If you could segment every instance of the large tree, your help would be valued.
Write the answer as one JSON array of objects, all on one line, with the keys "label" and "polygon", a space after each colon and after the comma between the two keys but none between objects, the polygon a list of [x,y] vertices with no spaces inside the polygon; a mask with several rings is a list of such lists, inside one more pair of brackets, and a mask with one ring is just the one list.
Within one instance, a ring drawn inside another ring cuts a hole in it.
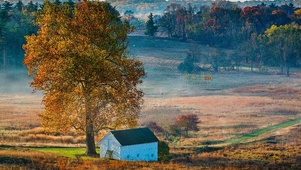
[{"label": "large tree", "polygon": [[301,45],[300,41],[301,35],[301,27],[297,25],[293,24],[289,24],[291,25],[286,25],[280,26],[278,27],[274,25],[267,29],[264,35],[267,38],[268,42],[268,48],[272,48],[274,59],[276,59],[279,64],[281,73],[284,73],[284,66],[286,69],[286,75],[290,77],[290,67],[296,64],[299,57],[300,57],[301,53]]},{"label": "large tree", "polygon": [[164,9],[164,13],[161,18],[159,22],[161,27],[163,31],[167,33],[168,37],[176,37],[178,36],[176,32],[176,28],[178,24],[177,21],[177,11],[183,7],[179,4],[175,4],[173,3],[169,5]]},{"label": "large tree", "polygon": [[250,62],[251,71],[253,72],[254,70],[254,64],[261,58],[261,54],[260,45],[258,41],[257,42],[257,37],[256,33],[252,33],[254,34],[251,34],[249,39],[242,43],[239,49],[241,54],[246,58],[246,63],[248,63]]},{"label": "large tree", "polygon": [[133,30],[128,23],[121,20],[118,11],[108,3],[104,2],[88,1],[80,2],[73,7],[71,7],[67,4],[60,5],[46,1],[42,9],[38,12],[36,23],[39,27],[38,34],[26,37],[27,42],[23,47],[26,53],[24,63],[28,68],[28,74],[32,76],[33,80],[30,84],[34,89],[43,91],[43,95],[44,112],[40,115],[43,121],[42,125],[50,131],[57,132],[65,132],[70,129],[76,129],[85,133],[86,137],[86,154],[91,155],[96,154],[94,136],[99,130],[107,128],[114,129],[136,126],[142,100],[143,92],[136,87],[142,81],[139,79],[145,75],[142,62],[136,60],[128,57],[128,52],[127,48],[128,44],[127,34]]}]

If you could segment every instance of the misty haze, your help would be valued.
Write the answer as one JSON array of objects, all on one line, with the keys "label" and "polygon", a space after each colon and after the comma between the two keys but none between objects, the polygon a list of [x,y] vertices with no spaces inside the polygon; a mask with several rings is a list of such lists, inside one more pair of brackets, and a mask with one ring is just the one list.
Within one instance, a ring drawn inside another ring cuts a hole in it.
[{"label": "misty haze", "polygon": [[10,69],[3,71],[1,71],[0,76],[1,81],[0,84],[0,94],[6,94],[4,95],[13,94],[13,95],[20,94],[29,94],[33,91],[32,90],[29,85],[29,83],[31,80],[27,75],[27,71],[24,67],[24,69]]}]

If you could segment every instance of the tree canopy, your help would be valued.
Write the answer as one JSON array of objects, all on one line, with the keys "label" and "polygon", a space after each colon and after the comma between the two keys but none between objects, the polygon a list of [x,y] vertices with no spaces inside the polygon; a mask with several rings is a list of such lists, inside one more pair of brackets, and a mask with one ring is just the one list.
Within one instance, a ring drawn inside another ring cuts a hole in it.
[{"label": "tree canopy", "polygon": [[37,34],[25,37],[27,42],[23,47],[26,53],[24,63],[28,68],[28,74],[32,76],[33,80],[30,84],[35,90],[43,90],[43,103],[46,109],[40,116],[43,120],[42,125],[50,131],[57,132],[64,132],[73,128],[86,134],[86,155],[96,154],[94,136],[99,130],[107,128],[114,129],[136,126],[142,100],[143,92],[136,87],[143,82],[139,79],[145,75],[143,63],[132,58],[128,58],[129,53],[127,49],[128,43],[127,34],[134,29],[126,22],[121,20],[118,11],[108,3],[104,2],[86,1],[80,2],[73,7],[67,4],[58,4],[45,1],[43,8],[38,12],[36,23],[39,27]]},{"label": "tree canopy", "polygon": [[154,36],[157,31],[158,27],[156,26],[155,26],[153,18],[153,14],[151,12],[150,15],[148,17],[148,21],[146,23],[146,29],[145,34],[150,36]]},{"label": "tree canopy", "polygon": [[289,72],[290,67],[296,64],[297,63],[297,59],[300,58],[301,52],[300,46],[301,30],[300,26],[292,24],[288,24],[290,25],[284,25],[277,27],[279,26],[274,25],[267,29],[264,35],[262,36],[266,36],[268,41],[269,47],[270,52],[274,54],[274,58],[278,63],[280,66],[281,71],[279,72],[284,73],[284,66],[286,69],[286,75],[289,76],[290,74],[290,70]]},{"label": "tree canopy", "polygon": [[185,134],[183,135],[188,136],[188,131],[199,131],[199,129],[198,124],[200,123],[199,118],[197,114],[182,114],[184,115],[179,115],[176,119],[175,124],[170,127],[172,128],[171,130],[177,133],[185,132],[183,133]]},{"label": "tree canopy", "polygon": [[22,66],[21,64],[23,60],[24,52],[22,49],[22,45],[26,42],[24,36],[34,33],[37,30],[33,23],[34,18],[35,19],[34,15],[35,11],[28,12],[29,4],[25,5],[19,0],[15,5],[10,2],[6,1],[1,5],[0,12],[0,48],[2,56],[2,60],[0,60],[0,69],[3,68],[4,70],[10,66],[18,67]]}]

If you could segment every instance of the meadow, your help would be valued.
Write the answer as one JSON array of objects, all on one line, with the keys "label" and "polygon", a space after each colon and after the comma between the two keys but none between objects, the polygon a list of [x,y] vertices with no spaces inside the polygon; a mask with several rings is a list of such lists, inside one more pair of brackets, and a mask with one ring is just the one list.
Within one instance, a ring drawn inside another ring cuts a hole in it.
[{"label": "meadow", "polygon": [[[218,73],[203,72],[212,79],[204,80],[201,74],[188,75],[177,70],[177,66],[183,61],[186,56],[191,44],[160,38],[136,37],[130,37],[130,51],[132,56],[144,62],[147,75],[140,86],[145,91],[144,102],[139,122],[143,124],[150,121],[154,121],[166,130],[175,120],[178,115],[190,113],[198,114],[201,122],[199,123],[200,131],[196,132],[190,132],[188,138],[180,137],[168,142],[171,149],[171,157],[167,162],[151,163],[146,163],[100,160],[96,158],[88,159],[82,156],[85,139],[82,135],[72,132],[64,136],[47,134],[40,126],[40,121],[37,115],[44,110],[41,104],[42,94],[38,93],[32,94],[28,84],[30,78],[26,77],[26,70],[16,71],[8,71],[0,74],[1,82],[0,97],[0,164],[12,167],[34,168],[39,166],[54,169],[74,168],[103,169],[234,169],[296,169],[300,167],[301,157],[301,142],[300,138],[301,126],[301,74],[299,69],[295,68],[290,77],[276,74],[277,68],[269,68],[269,72],[250,71],[247,64],[243,65],[240,71],[228,71],[222,70]],[[210,52],[211,48],[203,46],[197,46],[200,50]],[[106,133],[102,132],[97,137],[97,142]],[[157,135],[161,140],[165,140],[164,136]]]}]

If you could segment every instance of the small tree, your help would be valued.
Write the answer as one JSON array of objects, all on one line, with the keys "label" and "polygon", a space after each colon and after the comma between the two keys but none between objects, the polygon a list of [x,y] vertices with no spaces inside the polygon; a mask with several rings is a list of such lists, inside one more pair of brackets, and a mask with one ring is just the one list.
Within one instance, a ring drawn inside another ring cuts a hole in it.
[{"label": "small tree", "polygon": [[246,59],[246,62],[251,62],[250,64],[251,72],[255,71],[254,70],[254,65],[261,57],[261,52],[259,44],[257,37],[258,36],[254,33],[250,35],[250,39],[241,44],[240,50],[241,50],[242,55],[244,55]]},{"label": "small tree", "polygon": [[199,115],[193,114],[183,114],[185,115],[181,115],[176,118],[175,126],[179,128],[180,130],[181,128],[181,131],[185,132],[185,135],[188,136],[188,131],[197,131],[199,130],[198,123],[200,123],[198,116]]},{"label": "small tree", "polygon": [[194,63],[198,62],[198,58],[197,58],[199,54],[197,53],[200,53],[196,50],[194,49],[197,49],[193,47],[191,48],[190,48],[188,53],[187,54],[186,59],[185,57],[184,62],[180,63],[178,67],[178,70],[182,72],[189,73],[189,74],[192,73],[196,73],[201,71],[201,68],[196,64]]},{"label": "small tree", "polygon": [[150,15],[148,17],[148,21],[146,23],[146,28],[145,35],[154,36],[158,29],[157,25],[156,27],[154,23],[153,15],[151,12]]}]

